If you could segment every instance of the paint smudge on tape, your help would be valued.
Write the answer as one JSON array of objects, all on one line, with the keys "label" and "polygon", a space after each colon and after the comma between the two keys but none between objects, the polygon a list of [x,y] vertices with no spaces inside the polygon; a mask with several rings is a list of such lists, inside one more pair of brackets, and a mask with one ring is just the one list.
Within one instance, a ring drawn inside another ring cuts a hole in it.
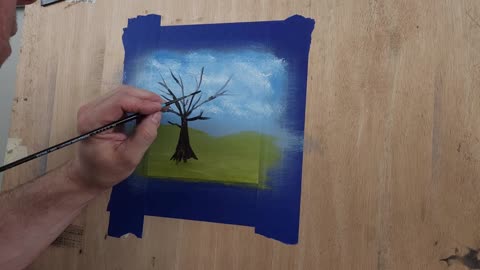
[{"label": "paint smudge on tape", "polygon": [[22,139],[16,138],[8,138],[7,143],[7,147],[5,156],[4,160],[4,164],[6,164],[14,161],[24,157],[28,155],[28,151],[27,147],[21,144],[22,143]]},{"label": "paint smudge on tape", "polygon": [[82,248],[83,239],[84,233],[84,226],[74,225],[69,225],[62,233],[52,244],[52,246],[60,247],[73,248]]}]

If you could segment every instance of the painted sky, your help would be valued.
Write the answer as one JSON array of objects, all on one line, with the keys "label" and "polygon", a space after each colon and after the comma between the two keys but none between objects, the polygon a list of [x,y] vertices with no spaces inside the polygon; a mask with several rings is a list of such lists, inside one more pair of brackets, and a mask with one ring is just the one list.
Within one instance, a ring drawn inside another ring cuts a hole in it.
[{"label": "painted sky", "polygon": [[[168,50],[157,50],[136,63],[135,74],[126,79],[128,84],[160,94],[161,87],[158,83],[164,77],[170,87],[175,91],[177,96],[181,96],[179,87],[170,76],[170,69],[176,75],[180,75],[186,87],[186,94],[194,91],[196,84],[195,79],[199,79],[201,68],[205,68],[201,90],[204,97],[208,97],[214,93],[231,77],[231,81],[228,85],[228,95],[220,97],[200,107],[197,112],[204,111],[203,115],[212,118],[205,121],[195,121],[189,123],[190,127],[200,129],[214,136],[220,136],[237,133],[243,131],[254,131],[274,135],[279,139],[279,143],[285,145],[297,140],[282,127],[282,116],[286,113],[284,109],[287,101],[287,62],[283,59],[278,58],[273,54],[265,50],[251,49],[224,50],[223,51],[207,49],[187,52]],[[162,122],[168,125],[167,121],[178,122],[178,116],[170,113],[165,113]]]}]

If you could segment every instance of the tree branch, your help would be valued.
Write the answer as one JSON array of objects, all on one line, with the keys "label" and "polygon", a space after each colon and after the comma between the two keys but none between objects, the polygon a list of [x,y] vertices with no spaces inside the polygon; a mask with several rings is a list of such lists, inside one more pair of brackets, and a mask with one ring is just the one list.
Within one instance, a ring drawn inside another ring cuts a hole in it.
[{"label": "tree branch", "polygon": [[187,121],[191,121],[202,120],[207,120],[211,119],[210,117],[206,117],[196,116],[197,117],[188,118]]},{"label": "tree branch", "polygon": [[170,124],[176,126],[180,128],[182,127],[178,124],[174,123],[170,121],[167,122]]},{"label": "tree branch", "polygon": [[179,81],[173,73],[171,69],[170,70],[170,74],[171,76],[178,85],[181,86],[180,82]]},{"label": "tree branch", "polygon": [[[196,93],[192,95],[189,99],[189,103],[187,107],[187,114],[188,116],[191,112],[191,108],[192,108],[193,101],[195,97],[199,92],[194,92]],[[202,96],[201,92],[199,97],[201,98],[201,94]]]},{"label": "tree branch", "polygon": [[160,96],[166,101],[169,102],[171,101],[171,99],[167,97],[166,96],[161,94]]},{"label": "tree branch", "polygon": [[180,75],[179,76],[180,84],[182,95],[183,96],[185,96],[184,90],[184,86],[183,81]]},{"label": "tree branch", "polygon": [[[195,77],[196,85],[197,83],[196,88],[194,92],[198,92],[199,91],[203,80],[204,68],[205,67],[202,67],[201,71],[198,82],[196,78]],[[189,104],[187,108],[187,112],[186,114],[187,116],[191,114],[193,110],[191,109],[193,108],[192,105],[195,94],[190,99]],[[201,97],[201,92],[200,95]]]},{"label": "tree branch", "polygon": [[[159,82],[160,85],[163,86],[170,96],[172,96],[173,100],[177,99],[177,98],[173,92],[168,86],[165,80],[161,74],[162,82]],[[179,102],[175,102],[175,105],[180,113],[181,114],[183,114],[182,107],[181,107]]]},{"label": "tree branch", "polygon": [[178,112],[170,108],[164,112],[167,112],[172,113],[180,117],[181,117],[181,114]]},{"label": "tree branch", "polygon": [[158,90],[161,91],[159,92],[166,96],[170,96],[170,95],[166,90],[162,89]]},{"label": "tree branch", "polygon": [[226,88],[232,77],[230,76],[228,80],[225,83],[215,94],[211,96],[207,99],[194,106],[193,107],[190,111],[190,113],[204,104],[213,100],[217,98],[226,94],[228,90],[226,90]]},{"label": "tree branch", "polygon": [[[182,97],[185,96],[184,86],[183,81],[180,75],[178,75],[178,78],[175,76],[171,69],[170,70],[170,74],[171,76],[180,88]],[[183,112],[187,113],[186,106],[186,102],[187,101],[183,100],[179,102],[182,106]]]},{"label": "tree branch", "polygon": [[199,115],[196,116],[191,118],[187,118],[187,121],[205,120],[212,119],[209,117],[204,117],[203,115],[203,111],[201,111]]},{"label": "tree branch", "polygon": [[[190,104],[188,112],[186,115],[188,116],[194,111],[193,107],[194,109],[197,104],[198,104],[202,97],[203,96],[201,92],[200,94],[195,102],[192,103],[194,104]],[[192,102],[193,100],[193,96],[191,100]]]}]

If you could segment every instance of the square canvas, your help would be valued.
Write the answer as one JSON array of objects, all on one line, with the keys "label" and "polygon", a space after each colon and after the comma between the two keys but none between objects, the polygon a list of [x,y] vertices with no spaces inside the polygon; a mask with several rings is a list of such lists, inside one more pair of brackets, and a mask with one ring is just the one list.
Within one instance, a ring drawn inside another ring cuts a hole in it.
[{"label": "square canvas", "polygon": [[142,237],[143,215],[168,217],[251,226],[258,233],[289,244],[298,243],[298,238],[306,90],[309,47],[315,21],[296,15],[282,21],[176,26],[160,26],[161,16],[149,15],[130,19],[123,37],[125,50],[124,83],[155,92],[168,101],[184,96],[190,96],[174,104],[164,113],[157,138],[132,176],[114,187],[109,205],[110,217],[109,234],[117,237],[130,232]]},{"label": "square canvas", "polygon": [[279,161],[281,147],[294,140],[298,142],[302,140],[282,128],[280,124],[287,92],[286,71],[286,62],[258,46],[226,50],[201,49],[184,52],[173,49],[159,50],[148,56],[148,60],[142,61],[140,71],[132,80],[134,85],[153,91],[162,96],[167,102],[190,93],[194,95],[173,105],[164,115],[157,139],[146,154],[137,171],[140,175],[151,178],[180,179],[187,181],[205,181],[221,183],[260,186],[266,186],[266,173]]}]

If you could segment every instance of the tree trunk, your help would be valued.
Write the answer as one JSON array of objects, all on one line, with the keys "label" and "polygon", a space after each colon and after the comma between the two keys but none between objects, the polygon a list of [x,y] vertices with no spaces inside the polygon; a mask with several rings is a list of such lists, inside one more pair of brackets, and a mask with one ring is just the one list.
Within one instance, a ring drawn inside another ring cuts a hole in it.
[{"label": "tree trunk", "polygon": [[175,153],[173,155],[170,160],[175,160],[177,163],[181,161],[187,162],[187,160],[192,158],[197,160],[198,159],[190,145],[188,129],[188,123],[187,119],[182,117],[181,125],[180,129],[180,133]]}]

